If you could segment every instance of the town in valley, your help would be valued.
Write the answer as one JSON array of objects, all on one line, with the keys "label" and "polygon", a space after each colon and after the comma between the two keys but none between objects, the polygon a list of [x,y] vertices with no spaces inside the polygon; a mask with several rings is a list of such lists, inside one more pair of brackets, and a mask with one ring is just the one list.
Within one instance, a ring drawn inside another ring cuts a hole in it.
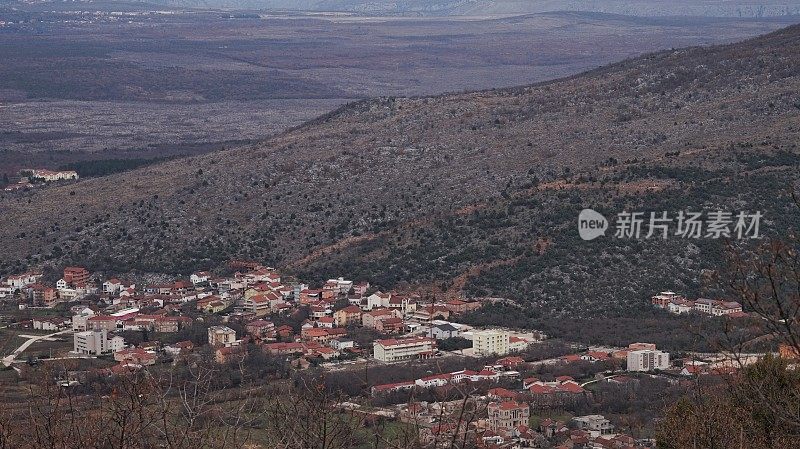
[{"label": "town in valley", "polygon": [[[540,332],[522,329],[471,326],[461,320],[487,302],[498,302],[501,298],[467,298],[442,300],[409,292],[379,291],[366,280],[331,279],[320,285],[310,285],[257,262],[231,260],[226,275],[203,271],[162,283],[136,283],[116,277],[106,277],[78,266],[66,266],[53,284],[46,281],[41,273],[29,272],[7,276],[0,287],[4,310],[4,365],[25,378],[48,363],[63,366],[52,381],[63,388],[74,388],[94,377],[125,377],[144,371],[170,370],[174,365],[205,357],[221,367],[233,368],[247,360],[268,358],[284,372],[318,371],[356,377],[359,381],[345,390],[340,406],[371,416],[415,426],[422,442],[433,443],[459,434],[468,435],[478,447],[656,447],[653,438],[609,407],[608,415],[580,412],[599,409],[595,395],[624,394],[636,395],[642,383],[656,389],[689,389],[699,378],[718,379],[744,367],[731,354],[682,352],[672,355],[647,342],[631,342],[625,347],[589,347],[573,342],[552,340]],[[748,319],[737,301],[686,298],[667,290],[651,297],[652,306],[674,314],[691,313],[714,319]],[[456,422],[463,405],[466,400],[482,411],[471,423]],[[453,401],[441,401],[456,392],[465,395]],[[749,364],[768,354],[750,354]],[[782,356],[795,357],[790,349],[781,347]]]}]

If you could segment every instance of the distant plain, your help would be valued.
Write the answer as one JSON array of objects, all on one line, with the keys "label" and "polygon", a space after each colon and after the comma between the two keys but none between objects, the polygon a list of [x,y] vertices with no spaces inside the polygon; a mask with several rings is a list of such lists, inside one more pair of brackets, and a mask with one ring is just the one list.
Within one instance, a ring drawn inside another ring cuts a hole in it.
[{"label": "distant plain", "polygon": [[411,96],[521,85],[564,77],[605,64],[661,49],[729,42],[772,31],[797,21],[796,17],[746,19],[714,18],[640,18],[590,13],[548,13],[515,17],[389,18],[348,15],[312,15],[217,11],[171,10],[150,5],[120,5],[99,2],[73,7],[61,5],[0,9],[0,18],[8,23],[0,29],[0,157],[0,172],[11,175],[26,166],[55,168],[74,161],[119,158],[156,158],[198,154],[264,138],[332,110],[347,101],[376,96]]}]

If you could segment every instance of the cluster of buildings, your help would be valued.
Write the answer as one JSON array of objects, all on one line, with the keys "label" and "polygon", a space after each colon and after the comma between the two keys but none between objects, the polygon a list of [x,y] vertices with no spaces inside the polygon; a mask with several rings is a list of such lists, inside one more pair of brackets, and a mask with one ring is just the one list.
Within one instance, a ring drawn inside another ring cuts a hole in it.
[{"label": "cluster of buildings", "polygon": [[[420,439],[432,447],[463,439],[466,446],[489,449],[536,447],[581,448],[592,449],[603,448],[636,449],[655,447],[653,440],[639,440],[617,431],[612,423],[602,415],[579,416],[563,421],[539,417],[548,410],[562,410],[591,399],[592,393],[571,376],[520,378],[520,373],[533,371],[536,365],[527,363],[520,356],[506,356],[496,360],[479,371],[463,370],[373,386],[371,395],[398,402],[396,414],[401,421],[415,423],[420,430]],[[658,369],[655,365],[668,366],[668,355],[664,352],[660,360],[655,345],[647,343],[634,343],[622,349],[588,351],[573,357],[552,359],[559,364],[586,361],[594,362],[616,360],[624,362],[630,359],[632,372]],[[429,397],[418,390],[431,389],[443,389],[456,388],[465,383],[470,384],[459,391],[471,391],[468,399],[448,402],[415,402],[414,398]],[[630,385],[636,382],[636,376],[616,374],[600,380],[620,385]],[[465,416],[462,409],[482,410],[467,422],[460,421]],[[404,396],[393,397],[394,392],[409,392],[410,401]],[[600,381],[593,377],[586,384]]]},{"label": "cluster of buildings", "polygon": [[482,370],[478,371],[466,369],[448,373],[435,374],[416,379],[386,384],[374,385],[371,390],[373,396],[393,392],[411,390],[417,388],[436,388],[459,384],[466,382],[482,382],[486,381],[495,382],[506,379],[515,379],[519,377],[519,372],[513,369],[524,363],[522,358],[514,356],[498,359],[494,364],[484,366]]},{"label": "cluster of buildings", "polygon": [[[534,420],[531,408],[526,402],[508,398],[499,398],[494,394],[481,397],[471,397],[465,407],[464,401],[436,402],[411,402],[400,405],[394,415],[404,422],[412,423],[419,428],[421,442],[430,447],[450,447],[455,442],[459,446],[487,449],[511,449],[541,447],[551,447],[575,449],[639,449],[655,447],[653,440],[637,440],[630,436],[617,432],[615,426],[602,415],[577,416],[563,422],[549,418]],[[469,410],[482,410],[478,416],[472,416]]]},{"label": "cluster of buildings", "polygon": [[[327,280],[319,289],[296,280],[284,280],[276,270],[254,262],[232,261],[229,266],[236,271],[231,276],[219,277],[207,272],[194,272],[186,279],[163,283],[136,284],[112,277],[104,279],[80,266],[65,267],[61,278],[52,285],[45,285],[42,274],[33,272],[9,276],[0,283],[0,298],[17,302],[21,308],[53,308],[60,303],[80,303],[71,309],[71,319],[58,316],[37,317],[33,321],[33,328],[45,330],[71,329],[75,332],[74,353],[86,355],[102,355],[129,349],[114,334],[123,331],[147,331],[159,334],[177,332],[193,324],[196,316],[212,316],[211,322],[226,326],[211,326],[208,342],[217,350],[217,360],[224,362],[245,354],[247,342],[257,343],[267,353],[298,358],[319,358],[327,360],[342,356],[366,356],[371,348],[377,360],[388,362],[434,357],[437,338],[442,339],[464,336],[481,343],[479,354],[503,354],[523,347],[529,342],[497,331],[489,331],[490,338],[465,326],[443,320],[479,308],[480,303],[460,300],[439,301],[422,299],[419,295],[376,291],[366,282],[355,282],[341,278]],[[386,337],[376,339],[369,349],[360,348],[347,336],[354,328],[368,328]],[[298,326],[276,326],[274,320],[299,314],[308,317]],[[229,323],[235,323],[246,330],[237,338]]]},{"label": "cluster of buildings", "polygon": [[35,182],[46,182],[73,181],[79,179],[78,172],[69,170],[54,171],[43,169],[26,169],[20,171],[20,178],[18,182],[9,185],[4,188],[4,190],[9,192],[33,187]]},{"label": "cluster of buildings", "polygon": [[651,297],[651,301],[654,306],[666,310],[674,314],[681,314],[695,312],[707,315],[717,316],[740,317],[747,316],[743,312],[741,304],[734,301],[716,300],[701,298],[694,300],[690,300],[678,294],[671,291],[665,291]]},{"label": "cluster of buildings", "polygon": [[98,294],[99,288],[90,281],[91,273],[83,267],[66,267],[63,272],[63,277],[54,284],[46,285],[41,282],[43,275],[38,272],[28,272],[16,275],[12,275],[0,281],[0,299],[5,299],[20,295],[29,300],[24,306],[51,308],[62,302],[70,302],[80,300],[91,294]]},{"label": "cluster of buildings", "polygon": [[637,440],[630,436],[616,432],[613,424],[602,415],[577,416],[570,419],[566,423],[548,418],[542,419],[534,429],[530,424],[531,408],[525,403],[510,399],[506,400],[489,402],[487,406],[487,418],[484,426],[476,426],[475,447],[490,449],[536,447],[551,447],[577,449],[638,449],[653,447],[651,440]]},{"label": "cluster of buildings", "polygon": [[476,330],[464,325],[440,320],[436,320],[425,326],[420,326],[418,322],[405,325],[416,329],[411,337],[376,340],[373,345],[374,358],[387,363],[429,358],[434,356],[437,346],[437,340],[460,337],[471,341],[471,348],[462,352],[462,354],[478,357],[500,356],[525,350],[534,340],[517,336],[513,332],[501,329]]},{"label": "cluster of buildings", "polygon": [[570,363],[579,361],[594,362],[615,361],[624,366],[627,371],[646,372],[660,370],[662,371],[670,368],[670,361],[669,354],[663,351],[657,350],[656,345],[651,343],[630,343],[627,348],[611,350],[591,350],[578,354],[570,354],[559,358],[563,362]]}]

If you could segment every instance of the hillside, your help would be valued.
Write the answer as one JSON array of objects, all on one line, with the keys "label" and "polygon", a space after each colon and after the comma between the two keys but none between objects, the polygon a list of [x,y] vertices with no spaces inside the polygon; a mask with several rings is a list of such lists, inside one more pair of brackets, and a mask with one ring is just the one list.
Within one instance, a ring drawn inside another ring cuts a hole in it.
[{"label": "hillside", "polygon": [[83,263],[94,269],[183,272],[216,266],[231,257],[255,258],[317,278],[327,275],[374,276],[386,287],[409,281],[438,292],[466,291],[482,295],[499,294],[575,314],[599,305],[611,314],[623,311],[660,286],[699,291],[703,269],[714,269],[722,254],[721,242],[599,240],[588,244],[579,240],[573,227],[578,210],[589,206],[613,214],[623,210],[764,209],[770,219],[765,233],[781,233],[799,221],[784,194],[797,177],[800,95],[800,25],[768,35],[733,45],[668,51],[630,60],[562,80],[520,88],[416,98],[384,98],[354,103],[259,144],[146,167],[138,170],[25,193],[5,194],[0,201],[1,272],[10,272],[45,261]]}]

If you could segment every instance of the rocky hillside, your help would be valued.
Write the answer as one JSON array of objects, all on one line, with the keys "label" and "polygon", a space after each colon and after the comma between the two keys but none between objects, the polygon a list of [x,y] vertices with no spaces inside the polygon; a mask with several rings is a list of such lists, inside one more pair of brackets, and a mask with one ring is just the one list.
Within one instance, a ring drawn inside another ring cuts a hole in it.
[{"label": "rocky hillside", "polygon": [[[0,271],[9,272],[46,261],[83,263],[98,269],[186,272],[216,265],[231,257],[256,258],[315,277],[333,273],[379,276],[387,287],[402,282],[420,283],[434,290],[497,294],[553,302],[560,287],[582,298],[573,304],[592,304],[588,291],[605,275],[605,289],[637,275],[647,280],[625,287],[629,294],[660,284],[672,274],[660,268],[677,264],[658,255],[676,250],[686,287],[699,288],[697,272],[719,258],[702,254],[702,245],[660,246],[632,244],[621,254],[607,253],[619,265],[610,279],[608,261],[592,268],[573,227],[579,209],[592,205],[616,213],[628,206],[696,207],[757,205],[785,210],[785,192],[797,174],[797,144],[800,131],[800,25],[756,39],[732,45],[667,51],[623,62],[563,80],[520,88],[419,98],[383,98],[351,104],[265,142],[205,156],[172,161],[116,175],[22,193],[4,194],[0,202]],[[658,277],[642,277],[644,267]],[[783,223],[772,221],[776,233]]]}]

